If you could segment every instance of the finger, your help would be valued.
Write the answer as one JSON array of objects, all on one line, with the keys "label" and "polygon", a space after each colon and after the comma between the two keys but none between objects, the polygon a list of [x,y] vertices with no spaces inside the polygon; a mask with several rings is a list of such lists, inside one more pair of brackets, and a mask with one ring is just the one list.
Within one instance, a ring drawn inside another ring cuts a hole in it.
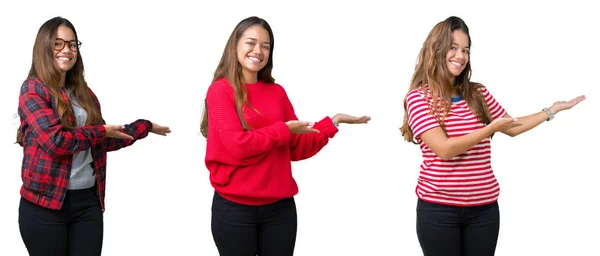
[{"label": "finger", "polygon": [[296,121],[296,124],[299,126],[311,126],[312,124],[311,122],[303,121]]},{"label": "finger", "polygon": [[316,129],[309,128],[308,130],[307,128],[307,133],[320,133],[320,131]]},{"label": "finger", "polygon": [[585,96],[583,95],[578,97],[577,97],[571,100],[570,103],[573,105],[575,105],[584,100],[585,100]]},{"label": "finger", "polygon": [[118,131],[122,129],[125,129],[125,126],[123,125],[105,125],[105,130],[108,131]]}]

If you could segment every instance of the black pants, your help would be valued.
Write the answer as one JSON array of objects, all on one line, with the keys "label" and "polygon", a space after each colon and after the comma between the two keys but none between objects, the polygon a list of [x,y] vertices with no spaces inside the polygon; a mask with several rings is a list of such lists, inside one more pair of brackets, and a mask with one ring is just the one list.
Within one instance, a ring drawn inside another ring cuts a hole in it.
[{"label": "black pants", "polygon": [[215,193],[213,200],[211,227],[214,240],[219,252],[220,256],[292,256],[294,251],[296,239],[297,225],[297,215],[295,201],[293,198],[287,198],[271,204],[259,206],[251,206],[239,204],[228,200]]},{"label": "black pants", "polygon": [[417,233],[420,244],[425,256],[494,256],[499,232],[500,220],[498,202],[486,205],[471,207],[457,207],[431,203],[419,200],[417,204]]},{"label": "black pants", "polygon": [[93,188],[81,190],[69,190],[66,195],[64,203],[61,209],[57,211],[49,209],[36,205],[21,198],[19,209],[19,225],[21,236],[30,256],[100,256],[101,252],[103,235],[103,214],[94,186]]}]

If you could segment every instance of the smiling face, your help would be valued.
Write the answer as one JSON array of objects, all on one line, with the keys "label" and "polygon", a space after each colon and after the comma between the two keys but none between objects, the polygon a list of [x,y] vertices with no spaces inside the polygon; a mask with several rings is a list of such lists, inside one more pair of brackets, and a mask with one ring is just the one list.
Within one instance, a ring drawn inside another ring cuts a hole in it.
[{"label": "smiling face", "polygon": [[446,64],[450,75],[454,78],[460,75],[464,70],[469,61],[470,47],[469,38],[467,34],[460,30],[454,30],[453,33],[453,42],[451,47],[446,55]]},{"label": "smiling face", "polygon": [[77,51],[79,46],[76,38],[73,31],[66,26],[62,25],[57,28],[56,34],[56,39],[53,45],[53,49],[54,65],[63,75],[73,67],[77,61]]},{"label": "smiling face", "polygon": [[245,30],[237,45],[237,58],[242,67],[243,76],[246,83],[255,83],[257,80],[257,73],[266,66],[270,56],[270,37],[268,31],[259,25],[254,25]]}]

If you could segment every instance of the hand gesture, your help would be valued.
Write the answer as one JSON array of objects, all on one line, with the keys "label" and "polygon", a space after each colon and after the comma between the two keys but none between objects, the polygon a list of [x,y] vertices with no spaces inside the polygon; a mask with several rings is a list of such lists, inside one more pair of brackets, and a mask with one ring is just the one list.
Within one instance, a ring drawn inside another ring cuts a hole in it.
[{"label": "hand gesture", "polygon": [[367,122],[371,120],[371,117],[367,116],[360,116],[358,117],[345,114],[341,113],[335,114],[332,118],[336,123],[340,124],[344,123],[349,124],[364,124],[369,123]]},{"label": "hand gesture", "polygon": [[295,120],[290,120],[292,121],[287,121],[286,124],[288,128],[292,133],[297,134],[306,134],[315,132],[319,133],[319,130],[313,129],[312,127],[312,123],[308,122]]},{"label": "hand gesture", "polygon": [[166,134],[171,132],[170,128],[165,126],[161,126],[154,123],[152,123],[152,127],[151,132],[162,136],[165,136],[168,135]]},{"label": "hand gesture", "polygon": [[125,126],[121,125],[104,125],[104,127],[106,131],[106,137],[133,140],[133,137],[125,133],[121,132],[122,129],[125,129]]},{"label": "hand gesture", "polygon": [[553,104],[550,108],[550,109],[554,111],[554,114],[564,110],[570,109],[574,106],[581,102],[581,101],[585,100],[585,96],[583,95],[582,95],[568,101],[558,101]]},{"label": "hand gesture", "polygon": [[493,133],[494,132],[498,132],[520,126],[523,124],[521,122],[520,124],[516,118],[498,118],[494,120],[488,125],[492,128]]}]

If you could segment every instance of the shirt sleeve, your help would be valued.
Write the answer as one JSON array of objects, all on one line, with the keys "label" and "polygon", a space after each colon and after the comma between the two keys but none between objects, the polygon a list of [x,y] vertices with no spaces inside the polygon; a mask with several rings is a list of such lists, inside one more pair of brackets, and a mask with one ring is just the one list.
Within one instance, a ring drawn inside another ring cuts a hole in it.
[{"label": "shirt sleeve", "polygon": [[408,123],[411,130],[415,139],[419,138],[423,133],[429,130],[440,126],[440,125],[435,118],[431,113],[429,107],[429,103],[425,97],[421,92],[417,90],[413,90],[408,94],[406,99],[408,119]]},{"label": "shirt sleeve", "polygon": [[481,92],[486,102],[490,112],[493,119],[501,118],[502,117],[507,113],[506,111],[498,101],[496,101],[492,94],[488,91],[486,87],[480,85],[477,89]]}]

